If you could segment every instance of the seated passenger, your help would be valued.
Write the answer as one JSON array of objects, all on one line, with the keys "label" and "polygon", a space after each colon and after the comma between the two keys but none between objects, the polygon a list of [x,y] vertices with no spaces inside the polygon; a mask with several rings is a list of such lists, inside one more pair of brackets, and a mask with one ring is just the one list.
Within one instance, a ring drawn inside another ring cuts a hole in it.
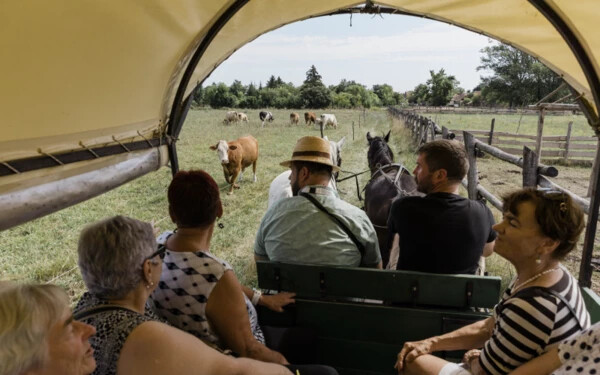
[{"label": "seated passenger", "polygon": [[49,285],[36,285],[20,284],[0,280],[0,375],[84,375],[91,374],[96,366],[89,339],[95,332],[94,327],[74,320],[71,311],[67,294],[59,286]]},{"label": "seated passenger", "polygon": [[[517,275],[494,310],[493,316],[450,333],[416,342],[407,342],[399,353],[396,368],[406,374],[487,374],[496,375],[507,374],[526,362],[540,354],[551,350],[561,342],[590,327],[590,319],[577,282],[559,262],[575,247],[584,225],[583,213],[567,194],[529,189],[523,189],[504,196],[504,220],[493,227],[498,233],[494,251],[512,263],[516,269]],[[450,363],[428,354],[439,351],[462,350],[473,349],[465,354],[465,365]]]},{"label": "seated passenger", "polygon": [[595,374],[600,373],[600,322],[598,322],[575,337],[566,340],[544,354],[528,362],[510,374],[512,375],[528,375],[532,374],[541,375],[548,375]]},{"label": "seated passenger", "polygon": [[458,194],[461,183],[469,168],[464,147],[456,141],[444,140],[436,140],[425,144],[418,150],[417,165],[413,173],[417,183],[417,190],[427,195],[423,197],[409,196],[396,200],[391,207],[388,222],[388,248],[390,252],[390,264],[385,268],[436,273],[461,274],[475,274],[478,268],[480,257],[492,255],[496,235],[492,228],[494,220],[491,212],[483,202],[462,197]]},{"label": "seated passenger", "polygon": [[276,296],[266,296],[240,285],[231,266],[226,262],[210,253],[210,243],[217,218],[221,217],[223,213],[218,186],[212,177],[204,171],[195,171],[180,171],[174,177],[168,189],[169,211],[172,221],[178,226],[175,232],[166,232],[159,236],[158,242],[166,247],[162,278],[157,288],[151,297],[156,312],[171,324],[224,349],[229,348],[242,357],[249,357],[268,362],[287,364],[286,359],[279,353],[267,348],[254,306],[259,302],[281,312],[283,306],[293,302],[293,293],[282,293]]},{"label": "seated passenger", "polygon": [[340,199],[336,191],[328,187],[332,172],[340,169],[333,165],[330,158],[330,148],[328,142],[318,137],[307,136],[299,139],[294,149],[291,159],[280,164],[291,169],[290,181],[293,197],[278,201],[267,210],[260,224],[254,246],[255,258],[282,262],[355,267],[359,266],[377,268],[381,268],[381,257],[377,237],[373,226],[364,211]]},{"label": "seated passenger", "polygon": [[289,370],[282,366],[245,359],[237,359],[217,352],[192,335],[161,322],[148,308],[147,299],[157,286],[160,279],[165,248],[157,249],[152,226],[148,223],[121,216],[117,216],[90,225],[82,231],[78,244],[79,264],[83,279],[88,289],[75,308],[75,316],[96,327],[97,333],[91,340],[97,364],[96,375],[129,374],[207,374],[290,374]]}]

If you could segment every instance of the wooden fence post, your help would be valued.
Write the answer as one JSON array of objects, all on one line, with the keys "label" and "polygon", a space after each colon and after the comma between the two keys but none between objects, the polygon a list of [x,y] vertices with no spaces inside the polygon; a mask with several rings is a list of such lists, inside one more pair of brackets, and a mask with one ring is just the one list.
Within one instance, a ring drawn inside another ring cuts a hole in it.
[{"label": "wooden fence post", "polygon": [[489,134],[488,145],[492,145],[493,141],[494,130],[495,124],[495,119],[494,117],[491,121],[490,133]]},{"label": "wooden fence post", "polygon": [[467,190],[469,199],[476,200],[477,196],[478,174],[476,160],[476,153],[475,149],[474,136],[466,131],[463,131],[463,140],[468,159],[469,165],[469,169],[467,175]]},{"label": "wooden fence post", "polygon": [[322,139],[324,135],[323,132],[323,122],[320,123],[320,129],[321,137]]},{"label": "wooden fence post", "polygon": [[568,160],[568,158],[570,147],[571,134],[573,121],[570,121],[568,125],[567,133],[566,138],[565,150],[564,155],[564,162],[566,163]]},{"label": "wooden fence post", "polygon": [[596,169],[600,159],[600,148],[597,149],[595,161],[593,178],[590,179],[590,185],[591,189],[589,210],[584,237],[584,241],[580,266],[579,277],[580,286],[591,288],[591,284],[593,268],[591,264],[595,241],[600,201],[600,174]]},{"label": "wooden fence post", "polygon": [[536,143],[536,148],[535,152],[536,152],[538,159],[538,163],[540,159],[542,152],[542,144],[543,130],[544,124],[545,108],[541,107],[538,120],[537,134]]},{"label": "wooden fence post", "polygon": [[435,122],[432,121],[431,124],[431,140],[434,141],[436,136],[435,130],[436,126]]},{"label": "wooden fence post", "polygon": [[537,172],[538,162],[538,155],[525,145],[523,151],[523,187],[537,187],[538,183],[538,176]]},{"label": "wooden fence post", "polygon": [[355,133],[354,126],[355,122],[353,120],[352,123],[352,134],[353,138],[352,138],[354,142],[355,137]]}]

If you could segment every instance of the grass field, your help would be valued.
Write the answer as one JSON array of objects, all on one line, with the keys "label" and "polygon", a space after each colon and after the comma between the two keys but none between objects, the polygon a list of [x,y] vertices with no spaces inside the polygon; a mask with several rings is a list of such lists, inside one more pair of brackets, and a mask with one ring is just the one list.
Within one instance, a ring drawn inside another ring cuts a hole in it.
[{"label": "grass field", "polygon": [[[302,125],[289,126],[289,110],[273,110],[275,121],[260,128],[257,111],[247,111],[250,120],[249,124],[226,125],[222,123],[225,110],[192,110],[187,118],[178,145],[181,169],[201,168],[207,170],[222,188],[224,208],[223,229],[216,229],[211,251],[231,263],[241,281],[250,285],[256,283],[252,250],[255,233],[267,206],[268,187],[273,178],[285,170],[278,163],[289,158],[297,138],[306,135],[319,135],[319,131]],[[96,198],[6,231],[0,232],[0,278],[56,283],[65,287],[73,298],[77,298],[84,290],[76,262],[76,249],[79,232],[86,224],[112,215],[121,214],[147,221],[154,221],[161,231],[174,228],[167,214],[166,192],[171,176],[169,168],[164,168]],[[363,111],[347,110],[327,110],[337,116],[339,123],[338,130],[327,129],[325,133],[331,139],[337,141],[345,135],[347,140],[342,152],[342,170],[357,172],[367,169],[367,146],[365,134],[380,135],[392,129],[391,144],[397,156],[396,161],[404,163],[412,171],[415,157],[409,141],[410,137],[400,123],[389,118],[386,110],[369,110],[357,126]],[[226,184],[215,152],[208,149],[220,139],[231,140],[250,133],[258,139],[260,151],[256,184],[251,182],[251,172],[246,171],[241,187],[231,195],[225,194]],[[518,182],[518,172],[506,172],[503,168],[514,171],[517,167],[497,166],[494,161],[484,158],[479,163],[483,183],[500,190],[511,189],[515,187],[509,180],[513,178]],[[501,275],[506,281],[512,276],[512,267],[495,255],[489,259],[488,268],[491,274]],[[346,200],[362,208],[353,179],[339,184],[340,195]],[[485,129],[491,117],[468,118],[463,114],[460,119],[464,127],[473,129],[480,124]],[[589,168],[565,168],[560,175],[570,175],[573,180],[587,180]],[[546,130],[561,133],[564,118],[557,122],[547,121]],[[567,264],[572,270],[577,271],[577,254]],[[368,180],[368,173],[360,177],[361,190]],[[355,138],[352,140],[352,122],[354,122]],[[448,118],[451,127],[456,127],[452,118]],[[502,125],[496,116],[497,129]],[[576,124],[585,122],[578,118]],[[505,121],[510,126],[512,118]],[[498,219],[499,213],[494,211]]]}]

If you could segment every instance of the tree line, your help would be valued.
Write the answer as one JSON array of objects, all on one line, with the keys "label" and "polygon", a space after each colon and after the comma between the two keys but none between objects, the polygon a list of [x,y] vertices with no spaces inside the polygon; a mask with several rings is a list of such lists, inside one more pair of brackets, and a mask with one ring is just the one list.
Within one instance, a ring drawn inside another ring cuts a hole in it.
[{"label": "tree line", "polygon": [[340,84],[327,87],[323,84],[321,76],[314,65],[306,72],[306,78],[301,86],[297,87],[291,82],[285,82],[279,77],[270,76],[264,87],[260,83],[258,88],[253,82],[246,86],[236,79],[229,87],[223,83],[215,83],[206,87],[199,86],[193,94],[194,104],[198,106],[210,106],[214,108],[249,108],[253,109],[264,108],[312,108],[317,109],[330,107],[343,108],[366,108],[407,104],[404,95],[394,91],[389,84],[374,85],[371,89],[354,81],[341,80]]},{"label": "tree line", "polygon": [[[412,90],[404,93],[395,92],[390,84],[378,84],[369,88],[352,80],[342,79],[338,85],[325,86],[314,64],[306,73],[306,79],[298,88],[292,82],[285,82],[279,77],[271,76],[264,86],[260,82],[258,87],[253,83],[244,86],[238,79],[229,86],[223,83],[215,83],[205,87],[199,86],[193,93],[193,105],[198,106],[209,106],[213,108],[311,108],[318,109],[330,107],[341,108],[367,108],[385,106],[405,106],[412,104],[439,106],[448,105],[454,97],[459,106],[494,106],[519,107],[535,103],[557,88],[562,82],[561,78],[533,57],[508,45],[496,44],[482,49],[478,71],[484,71],[479,84],[471,90],[464,90],[455,76],[448,74],[443,68],[436,72],[431,69],[429,79]],[[570,92],[564,87],[554,98],[567,96]]]}]

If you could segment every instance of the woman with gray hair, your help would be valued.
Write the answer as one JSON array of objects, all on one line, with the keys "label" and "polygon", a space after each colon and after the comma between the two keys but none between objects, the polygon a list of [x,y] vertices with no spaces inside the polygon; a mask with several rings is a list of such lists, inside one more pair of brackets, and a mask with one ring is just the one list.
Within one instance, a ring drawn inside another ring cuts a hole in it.
[{"label": "woman with gray hair", "polygon": [[86,375],[92,373],[96,366],[89,340],[95,332],[94,327],[74,320],[69,305],[69,300],[65,292],[57,286],[21,284],[5,281],[0,283],[0,375],[18,375],[22,374],[35,375]]},{"label": "woman with gray hair", "polygon": [[152,225],[120,215],[89,225],[82,231],[78,245],[79,265],[83,279],[89,291],[83,295],[75,310],[76,317],[96,327],[97,335],[91,339],[98,367],[94,374],[102,375],[140,373],[147,375],[166,374],[291,374],[285,367],[246,359],[236,359],[217,352],[195,337],[161,322],[148,308],[147,300],[160,280],[164,248],[157,248]]}]

